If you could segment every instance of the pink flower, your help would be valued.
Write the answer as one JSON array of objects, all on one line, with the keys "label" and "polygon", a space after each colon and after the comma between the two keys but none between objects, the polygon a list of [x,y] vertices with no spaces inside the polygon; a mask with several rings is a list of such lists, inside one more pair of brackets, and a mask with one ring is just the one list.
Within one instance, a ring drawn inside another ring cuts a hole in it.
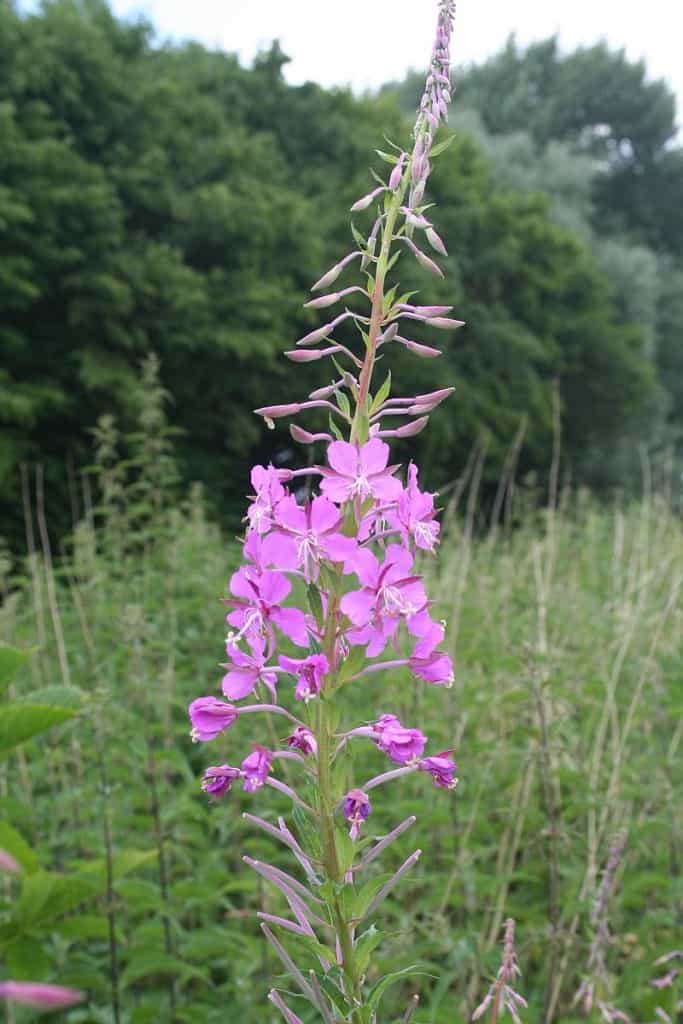
[{"label": "pink flower", "polygon": [[267,780],[273,758],[273,754],[265,748],[259,745],[254,745],[253,752],[246,757],[241,766],[244,783],[243,789],[247,792],[254,792],[261,788]]},{"label": "pink flower", "polygon": [[434,621],[429,614],[428,610],[425,608],[412,618],[409,626],[411,634],[417,638],[413,651],[412,660],[421,659],[428,659],[445,637],[444,623]]},{"label": "pink flower", "polygon": [[323,678],[329,671],[329,663],[325,655],[315,654],[302,659],[294,659],[284,656],[280,657],[279,664],[284,670],[297,677],[297,683],[295,691],[295,697],[306,701],[317,696],[321,690]]},{"label": "pink flower", "polygon": [[273,512],[279,502],[288,494],[282,484],[277,470],[271,464],[267,468],[257,465],[252,468],[251,475],[251,483],[255,492],[254,499],[247,512],[250,528],[260,534],[266,533],[271,528]]},{"label": "pink flower", "polygon": [[2,849],[0,849],[0,870],[10,873],[20,873],[21,869],[19,864],[9,853]]},{"label": "pink flower", "polygon": [[84,999],[84,993],[76,990],[55,985],[33,982],[9,981],[0,982],[0,999],[9,1000],[39,1009],[44,1008],[63,1008],[71,1006]]},{"label": "pink flower", "polygon": [[274,670],[270,670],[265,666],[269,656],[264,638],[258,634],[254,636],[248,635],[247,640],[251,653],[247,654],[234,643],[228,642],[227,651],[232,663],[225,666],[231,668],[222,679],[222,691],[231,700],[239,700],[251,693],[259,682],[263,683],[274,696],[278,676]]},{"label": "pink flower", "polygon": [[352,499],[358,499],[361,503],[368,498],[390,501],[398,498],[402,489],[399,481],[393,477],[394,468],[387,468],[389,456],[389,446],[378,438],[373,438],[360,447],[343,441],[334,441],[329,445],[327,453],[330,469],[321,467],[322,478],[321,485],[322,492],[333,501],[340,504]]},{"label": "pink flower", "polygon": [[351,824],[349,834],[352,840],[355,841],[359,838],[362,824],[369,816],[371,812],[371,804],[366,794],[361,789],[353,789],[345,796],[343,804],[343,812],[345,817]]},{"label": "pink flower", "polygon": [[374,725],[375,741],[379,749],[388,755],[396,764],[406,764],[420,758],[426,745],[426,738],[420,730],[403,727],[397,717],[393,715],[382,715]]},{"label": "pink flower", "polygon": [[304,726],[297,726],[292,734],[286,738],[286,742],[289,747],[298,750],[305,756],[309,756],[317,754],[317,742],[312,732]]},{"label": "pink flower", "polygon": [[242,776],[241,770],[227,765],[208,767],[205,771],[202,784],[203,791],[216,799],[229,792],[234,782]]},{"label": "pink flower", "polygon": [[264,539],[262,554],[264,564],[272,565],[279,569],[290,570],[302,568],[307,582],[317,578],[319,564],[322,559],[332,562],[346,562],[358,547],[355,540],[342,534],[342,517],[336,506],[325,497],[320,496],[300,507],[292,496],[280,502],[275,513],[274,530]]},{"label": "pink flower", "polygon": [[409,551],[400,545],[389,545],[386,550],[385,560],[382,566],[368,549],[360,550],[351,563],[363,586],[361,590],[352,591],[344,595],[340,604],[342,612],[348,617],[355,628],[347,632],[347,640],[354,645],[367,645],[367,655],[372,658],[381,653],[389,639],[395,635],[402,618],[406,620],[409,631],[415,633],[414,622],[421,636],[426,627],[423,612],[427,604],[427,596],[421,578],[411,575],[413,558]]},{"label": "pink flower", "polygon": [[419,490],[417,481],[418,477],[417,467],[411,462],[408,471],[408,482],[398,499],[396,511],[388,511],[386,517],[392,527],[400,531],[405,541],[412,539],[416,546],[424,550],[433,551],[438,541],[440,525],[434,518],[435,513],[433,495]]},{"label": "pink flower", "polygon": [[454,679],[453,665],[452,660],[446,653],[439,651],[434,651],[426,657],[411,657],[409,663],[411,671],[418,677],[431,684],[451,686]]},{"label": "pink flower", "polygon": [[234,724],[238,717],[238,712],[236,708],[211,696],[196,699],[190,705],[188,710],[192,726],[191,734],[193,741],[210,741]]},{"label": "pink flower", "polygon": [[227,615],[227,622],[239,630],[239,636],[246,634],[249,639],[264,634],[274,638],[273,624],[297,646],[308,646],[308,633],[304,613],[298,608],[282,608],[281,603],[291,591],[291,584],[282,574],[268,570],[259,571],[251,566],[243,566],[233,574],[230,583],[231,598],[226,601],[236,609]]},{"label": "pink flower", "polygon": [[455,774],[457,767],[455,763],[450,756],[453,751],[445,751],[443,753],[425,758],[420,761],[418,766],[419,770],[429,772],[432,776],[435,786],[442,788],[453,789],[457,786],[457,778],[455,778]]}]

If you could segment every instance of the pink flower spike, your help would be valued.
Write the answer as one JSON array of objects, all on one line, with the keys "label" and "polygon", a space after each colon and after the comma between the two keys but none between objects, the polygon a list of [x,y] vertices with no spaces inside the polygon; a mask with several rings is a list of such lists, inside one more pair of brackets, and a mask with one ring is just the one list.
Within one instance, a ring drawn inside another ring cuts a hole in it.
[{"label": "pink flower spike", "polygon": [[288,736],[286,742],[290,748],[298,750],[305,756],[317,755],[317,743],[315,737],[311,731],[303,726],[298,726],[290,736]]},{"label": "pink flower spike", "polygon": [[242,776],[242,772],[238,769],[227,765],[209,767],[205,770],[202,785],[202,790],[208,794],[215,800],[229,792],[234,782]]},{"label": "pink flower spike", "polygon": [[357,200],[350,208],[350,212],[359,212],[365,210],[371,205],[375,198],[387,190],[386,186],[379,186],[369,193]]},{"label": "pink flower spike", "polygon": [[363,823],[369,816],[371,812],[371,804],[369,799],[365,793],[359,789],[352,789],[345,797],[343,803],[343,812],[346,819],[350,822],[351,826],[349,834],[352,841],[357,841],[360,836],[361,827]]},{"label": "pink flower spike", "polygon": [[252,753],[247,756],[242,763],[241,767],[244,780],[243,791],[252,793],[263,787],[268,777],[274,754],[260,745],[255,744]]},{"label": "pink flower spike", "polygon": [[196,699],[189,706],[189,714],[192,725],[191,735],[193,742],[207,742],[212,740],[229,728],[237,721],[239,712],[235,707],[211,696]]},{"label": "pink flower spike", "polygon": [[354,259],[362,255],[361,251],[354,251],[343,258],[340,262],[336,264],[312,286],[311,291],[316,291],[324,289],[333,283],[340,275],[347,264]]},{"label": "pink flower spike", "polygon": [[0,870],[1,870],[7,873],[17,874],[21,872],[21,867],[19,864],[7,851],[0,849]]},{"label": "pink flower spike", "polygon": [[85,997],[84,992],[56,985],[8,980],[0,983],[0,999],[11,1001],[38,1009],[49,1008],[65,1008],[82,1001]]},{"label": "pink flower spike", "polygon": [[335,441],[328,448],[328,459],[331,469],[321,468],[322,477],[321,489],[326,496],[334,502],[341,504],[357,497],[361,502],[370,497],[385,501],[395,500],[401,492],[400,483],[392,475],[394,470],[387,467],[389,456],[389,447],[379,439],[373,438],[360,447],[344,441]]}]

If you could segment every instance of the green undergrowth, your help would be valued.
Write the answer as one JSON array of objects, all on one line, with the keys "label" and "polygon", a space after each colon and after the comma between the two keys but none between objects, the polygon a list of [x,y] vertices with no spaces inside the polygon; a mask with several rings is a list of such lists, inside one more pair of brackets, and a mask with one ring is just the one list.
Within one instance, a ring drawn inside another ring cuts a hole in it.
[{"label": "green undergrowth", "polygon": [[[418,683],[401,670],[347,687],[349,725],[390,711],[429,734],[431,752],[455,747],[461,780],[455,795],[435,789],[422,772],[375,791],[371,824],[378,836],[412,813],[418,820],[388,852],[379,871],[393,870],[417,847],[424,855],[379,913],[387,937],[375,954],[369,980],[419,960],[421,973],[392,987],[383,1004],[381,1023],[399,1021],[413,991],[421,994],[418,1024],[466,1022],[498,967],[502,921],[514,916],[528,1022],[580,1020],[572,999],[585,973],[592,933],[591,910],[611,844],[619,832],[628,837],[609,910],[608,984],[600,996],[641,1023],[653,1021],[658,1004],[669,1012],[672,994],[652,988],[653,960],[680,944],[681,826],[675,797],[680,788],[683,542],[680,523],[663,497],[647,496],[641,503],[599,505],[586,494],[566,491],[542,511],[536,496],[521,489],[507,495],[503,520],[491,527],[477,509],[475,470],[447,511],[440,556],[423,564],[456,660],[456,683],[449,691]],[[283,737],[282,726],[251,717],[209,746],[191,744],[185,707],[195,696],[218,692],[224,633],[222,597],[240,551],[208,521],[199,489],[179,501],[161,393],[154,405],[154,367],[149,368],[147,420],[128,460],[119,460],[114,423],[102,422],[82,519],[64,552],[50,554],[41,503],[26,502],[31,553],[23,565],[4,571],[0,642],[36,649],[11,687],[11,698],[74,708],[77,715],[0,763],[0,846],[23,851],[24,877],[3,894],[0,955],[15,978],[52,979],[87,990],[89,1000],[58,1018],[74,1023],[119,1021],[134,1024],[170,1022],[276,1024],[265,993],[280,969],[258,931],[255,911],[283,912],[280,902],[241,861],[243,853],[293,869],[284,853],[241,818],[246,809],[271,820],[290,811],[280,794],[268,790],[250,798],[238,791],[212,806],[198,788],[204,766],[242,760],[254,738],[270,745]],[[353,768],[356,784],[385,768],[383,754],[360,744]],[[292,999],[306,1024],[314,1019]],[[17,1024],[32,1017],[14,1011]]]}]

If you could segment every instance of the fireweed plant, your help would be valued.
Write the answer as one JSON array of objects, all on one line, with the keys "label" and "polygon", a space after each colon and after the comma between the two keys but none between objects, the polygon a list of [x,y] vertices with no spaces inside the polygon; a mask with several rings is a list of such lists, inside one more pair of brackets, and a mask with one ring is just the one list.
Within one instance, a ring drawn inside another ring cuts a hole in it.
[{"label": "fireweed plant", "polygon": [[[440,350],[407,337],[414,322],[446,331],[463,325],[449,316],[451,306],[419,306],[387,280],[401,253],[413,256],[427,271],[444,276],[425,246],[444,256],[447,250],[432,224],[424,194],[432,160],[446,144],[433,144],[450,99],[450,44],[455,6],[453,0],[440,0],[435,45],[409,152],[381,155],[393,166],[388,178],[351,206],[354,213],[378,209],[367,237],[352,225],[356,247],[313,285],[309,309],[325,309],[353,296],[369,306],[363,313],[348,309],[300,339],[287,356],[298,364],[330,358],[335,366],[334,382],[311,393],[308,400],[256,409],[271,428],[275,419],[318,409],[328,413],[329,432],[313,433],[294,423],[289,429],[297,443],[326,445],[326,465],[293,471],[255,465],[250,478],[254,492],[247,514],[243,564],[230,579],[226,673],[221,684],[226,701],[205,695],[189,707],[193,739],[210,742],[252,713],[283,717],[289,730],[279,750],[257,743],[240,765],[220,764],[206,768],[202,787],[214,800],[223,797],[239,782],[250,795],[272,786],[293,801],[295,833],[281,817],[276,825],[249,813],[247,820],[289,848],[306,881],[246,856],[244,861],[284,896],[292,918],[260,912],[261,927],[300,994],[313,1008],[325,1023],[374,1024],[381,995],[398,975],[381,978],[369,989],[364,980],[379,933],[367,920],[421,855],[416,849],[390,878],[364,880],[366,870],[416,819],[409,817],[380,839],[372,839],[368,823],[377,789],[418,771],[440,790],[453,790],[457,782],[452,750],[428,752],[427,736],[389,713],[351,728],[345,721],[341,699],[344,689],[371,674],[408,666],[417,680],[448,687],[454,678],[451,660],[441,649],[445,625],[434,619],[424,584],[414,565],[418,552],[434,552],[440,536],[433,495],[420,490],[417,466],[409,464],[404,484],[390,460],[389,438],[410,438],[426,427],[430,413],[453,392],[453,387],[411,397],[392,397],[390,374],[374,392],[373,374],[378,360],[398,344],[420,357],[437,357]],[[373,743],[390,762],[381,774],[348,788],[345,752],[354,743]],[[283,942],[287,932],[318,965],[317,970],[301,970]],[[311,474],[319,481],[319,492],[300,503],[287,486]],[[348,321],[357,327],[360,353],[334,339],[337,326]],[[288,1024],[302,1024],[281,993],[273,989],[268,996]],[[354,262],[359,266],[363,283],[327,291]],[[295,789],[277,777],[277,765],[286,759],[302,783]],[[294,699],[295,713],[279,702],[284,688]],[[411,652],[400,656],[406,635]]]}]

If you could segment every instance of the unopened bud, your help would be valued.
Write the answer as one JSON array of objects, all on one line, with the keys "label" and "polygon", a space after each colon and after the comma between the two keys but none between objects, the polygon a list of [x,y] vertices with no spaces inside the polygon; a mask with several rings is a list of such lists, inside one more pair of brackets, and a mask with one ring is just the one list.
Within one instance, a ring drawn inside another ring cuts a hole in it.
[{"label": "unopened bud", "polygon": [[442,329],[455,329],[464,326],[465,322],[451,318],[439,316],[430,316],[424,322],[430,326]]},{"label": "unopened bud", "polygon": [[448,256],[448,253],[444,243],[436,231],[431,226],[426,229],[425,235],[428,241],[434,250],[444,256]]},{"label": "unopened bud", "polygon": [[350,212],[359,212],[369,207],[377,196],[386,190],[386,186],[379,186],[371,192],[358,199],[350,208]]},{"label": "unopened bud", "polygon": [[306,444],[312,444],[318,441],[332,441],[331,435],[326,433],[312,433],[302,428],[296,424],[290,424],[290,433],[293,439],[299,443]]},{"label": "unopened bud", "polygon": [[340,295],[339,291],[322,296],[310,300],[304,304],[305,308],[321,309],[329,306],[339,301]]},{"label": "unopened bud", "polygon": [[395,166],[392,171],[389,181],[389,188],[394,192],[398,189],[401,182],[406,158],[406,154],[402,152]]},{"label": "unopened bud", "polygon": [[325,288],[333,283],[339,276],[348,262],[361,255],[360,251],[355,251],[349,254],[336,264],[313,285],[310,291],[317,291]]},{"label": "unopened bud", "polygon": [[443,355],[439,349],[419,343],[413,340],[397,337],[397,341],[414,354],[420,357],[427,358],[435,358]]},{"label": "unopened bud", "polygon": [[317,329],[310,332],[301,338],[296,342],[297,346],[313,345],[324,339],[330,334],[333,327],[332,323],[328,323]]},{"label": "unopened bud", "polygon": [[395,429],[395,436],[401,438],[411,437],[420,433],[428,424],[428,416],[425,415],[420,418]]}]

